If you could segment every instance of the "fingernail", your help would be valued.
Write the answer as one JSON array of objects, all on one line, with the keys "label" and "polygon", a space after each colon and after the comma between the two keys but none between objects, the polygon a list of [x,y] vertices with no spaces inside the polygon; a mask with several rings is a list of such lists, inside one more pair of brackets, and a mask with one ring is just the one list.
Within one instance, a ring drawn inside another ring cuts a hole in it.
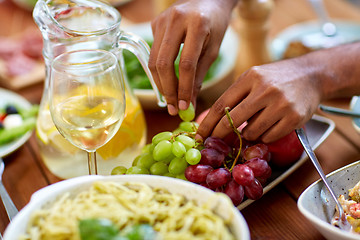
[{"label": "fingernail", "polygon": [[182,110],[186,110],[188,108],[188,104],[185,102],[187,101],[181,100],[179,102],[179,109]]},{"label": "fingernail", "polygon": [[196,140],[203,140],[203,138],[198,134],[196,134],[195,137]]},{"label": "fingernail", "polygon": [[167,106],[169,114],[175,116],[173,115],[177,115],[177,110],[173,105],[169,104]]}]

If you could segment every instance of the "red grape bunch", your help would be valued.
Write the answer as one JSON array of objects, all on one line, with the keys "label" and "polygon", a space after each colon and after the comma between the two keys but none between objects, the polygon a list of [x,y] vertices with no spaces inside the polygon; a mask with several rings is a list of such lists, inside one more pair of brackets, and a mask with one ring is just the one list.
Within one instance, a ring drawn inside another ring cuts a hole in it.
[{"label": "red grape bunch", "polygon": [[[228,142],[219,138],[209,137],[204,142],[204,149],[201,150],[201,159],[199,164],[188,166],[185,171],[185,177],[190,181],[201,185],[216,191],[222,192],[228,195],[235,205],[239,205],[245,197],[255,200],[261,197],[263,193],[263,185],[271,175],[271,168],[268,163],[270,159],[270,154],[266,145],[261,143],[255,143],[251,144],[242,140],[233,140]],[[242,148],[236,145],[242,143]],[[234,139],[233,135],[230,139]],[[240,153],[238,153],[240,148]]]}]

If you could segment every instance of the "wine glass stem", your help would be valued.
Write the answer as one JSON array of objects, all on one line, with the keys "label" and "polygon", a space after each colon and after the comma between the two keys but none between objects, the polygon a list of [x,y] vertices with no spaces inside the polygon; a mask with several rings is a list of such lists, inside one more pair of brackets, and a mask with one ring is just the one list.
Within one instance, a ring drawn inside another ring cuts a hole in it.
[{"label": "wine glass stem", "polygon": [[88,153],[87,151],[88,159],[88,163],[89,175],[95,175],[99,174],[97,172],[97,166],[96,155],[96,151],[89,151]]}]

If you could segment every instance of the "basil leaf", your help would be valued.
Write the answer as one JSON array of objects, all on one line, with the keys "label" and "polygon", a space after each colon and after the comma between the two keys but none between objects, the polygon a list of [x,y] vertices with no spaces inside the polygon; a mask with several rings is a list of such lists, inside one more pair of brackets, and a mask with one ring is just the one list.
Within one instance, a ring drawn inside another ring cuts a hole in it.
[{"label": "basil leaf", "polygon": [[79,228],[81,240],[111,240],[117,236],[119,232],[117,228],[110,220],[106,219],[85,219],[79,221]]}]

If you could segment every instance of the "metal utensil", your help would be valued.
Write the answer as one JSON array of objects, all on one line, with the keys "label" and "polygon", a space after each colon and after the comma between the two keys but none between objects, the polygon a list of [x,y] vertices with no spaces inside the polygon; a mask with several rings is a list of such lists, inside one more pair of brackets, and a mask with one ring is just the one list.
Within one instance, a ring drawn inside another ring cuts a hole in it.
[{"label": "metal utensil", "polygon": [[306,134],[303,128],[300,128],[295,130],[298,137],[306,153],[315,167],[317,171],[329,192],[336,204],[339,212],[339,228],[345,231],[351,231],[352,227],[350,223],[347,221],[345,213],[342,207],[332,189],[330,186],[318,160],[309,142]]},{"label": "metal utensil", "polygon": [[319,106],[320,110],[324,111],[325,112],[331,113],[343,116],[351,117],[356,118],[360,118],[360,113],[359,113],[349,110],[333,107],[322,105],[320,104]]},{"label": "metal utensil", "polygon": [[327,13],[326,9],[324,5],[323,0],[309,0],[309,1],[315,12],[321,24],[321,31],[324,36],[323,43],[323,47],[332,47],[340,44],[341,43],[341,39],[336,35],[338,35],[338,31],[336,26],[330,19]]},{"label": "metal utensil", "polygon": [[11,199],[9,195],[2,182],[2,177],[5,167],[5,166],[4,162],[2,158],[0,158],[0,196],[4,205],[6,211],[8,215],[10,221],[12,220],[14,216],[18,213],[18,210]]},{"label": "metal utensil", "polygon": [[337,28],[335,24],[329,20],[329,18],[326,9],[324,5],[323,0],[309,0],[313,8],[316,13],[318,18],[320,21],[322,25],[321,29],[324,35],[328,37],[331,37],[336,35],[337,33]]}]

